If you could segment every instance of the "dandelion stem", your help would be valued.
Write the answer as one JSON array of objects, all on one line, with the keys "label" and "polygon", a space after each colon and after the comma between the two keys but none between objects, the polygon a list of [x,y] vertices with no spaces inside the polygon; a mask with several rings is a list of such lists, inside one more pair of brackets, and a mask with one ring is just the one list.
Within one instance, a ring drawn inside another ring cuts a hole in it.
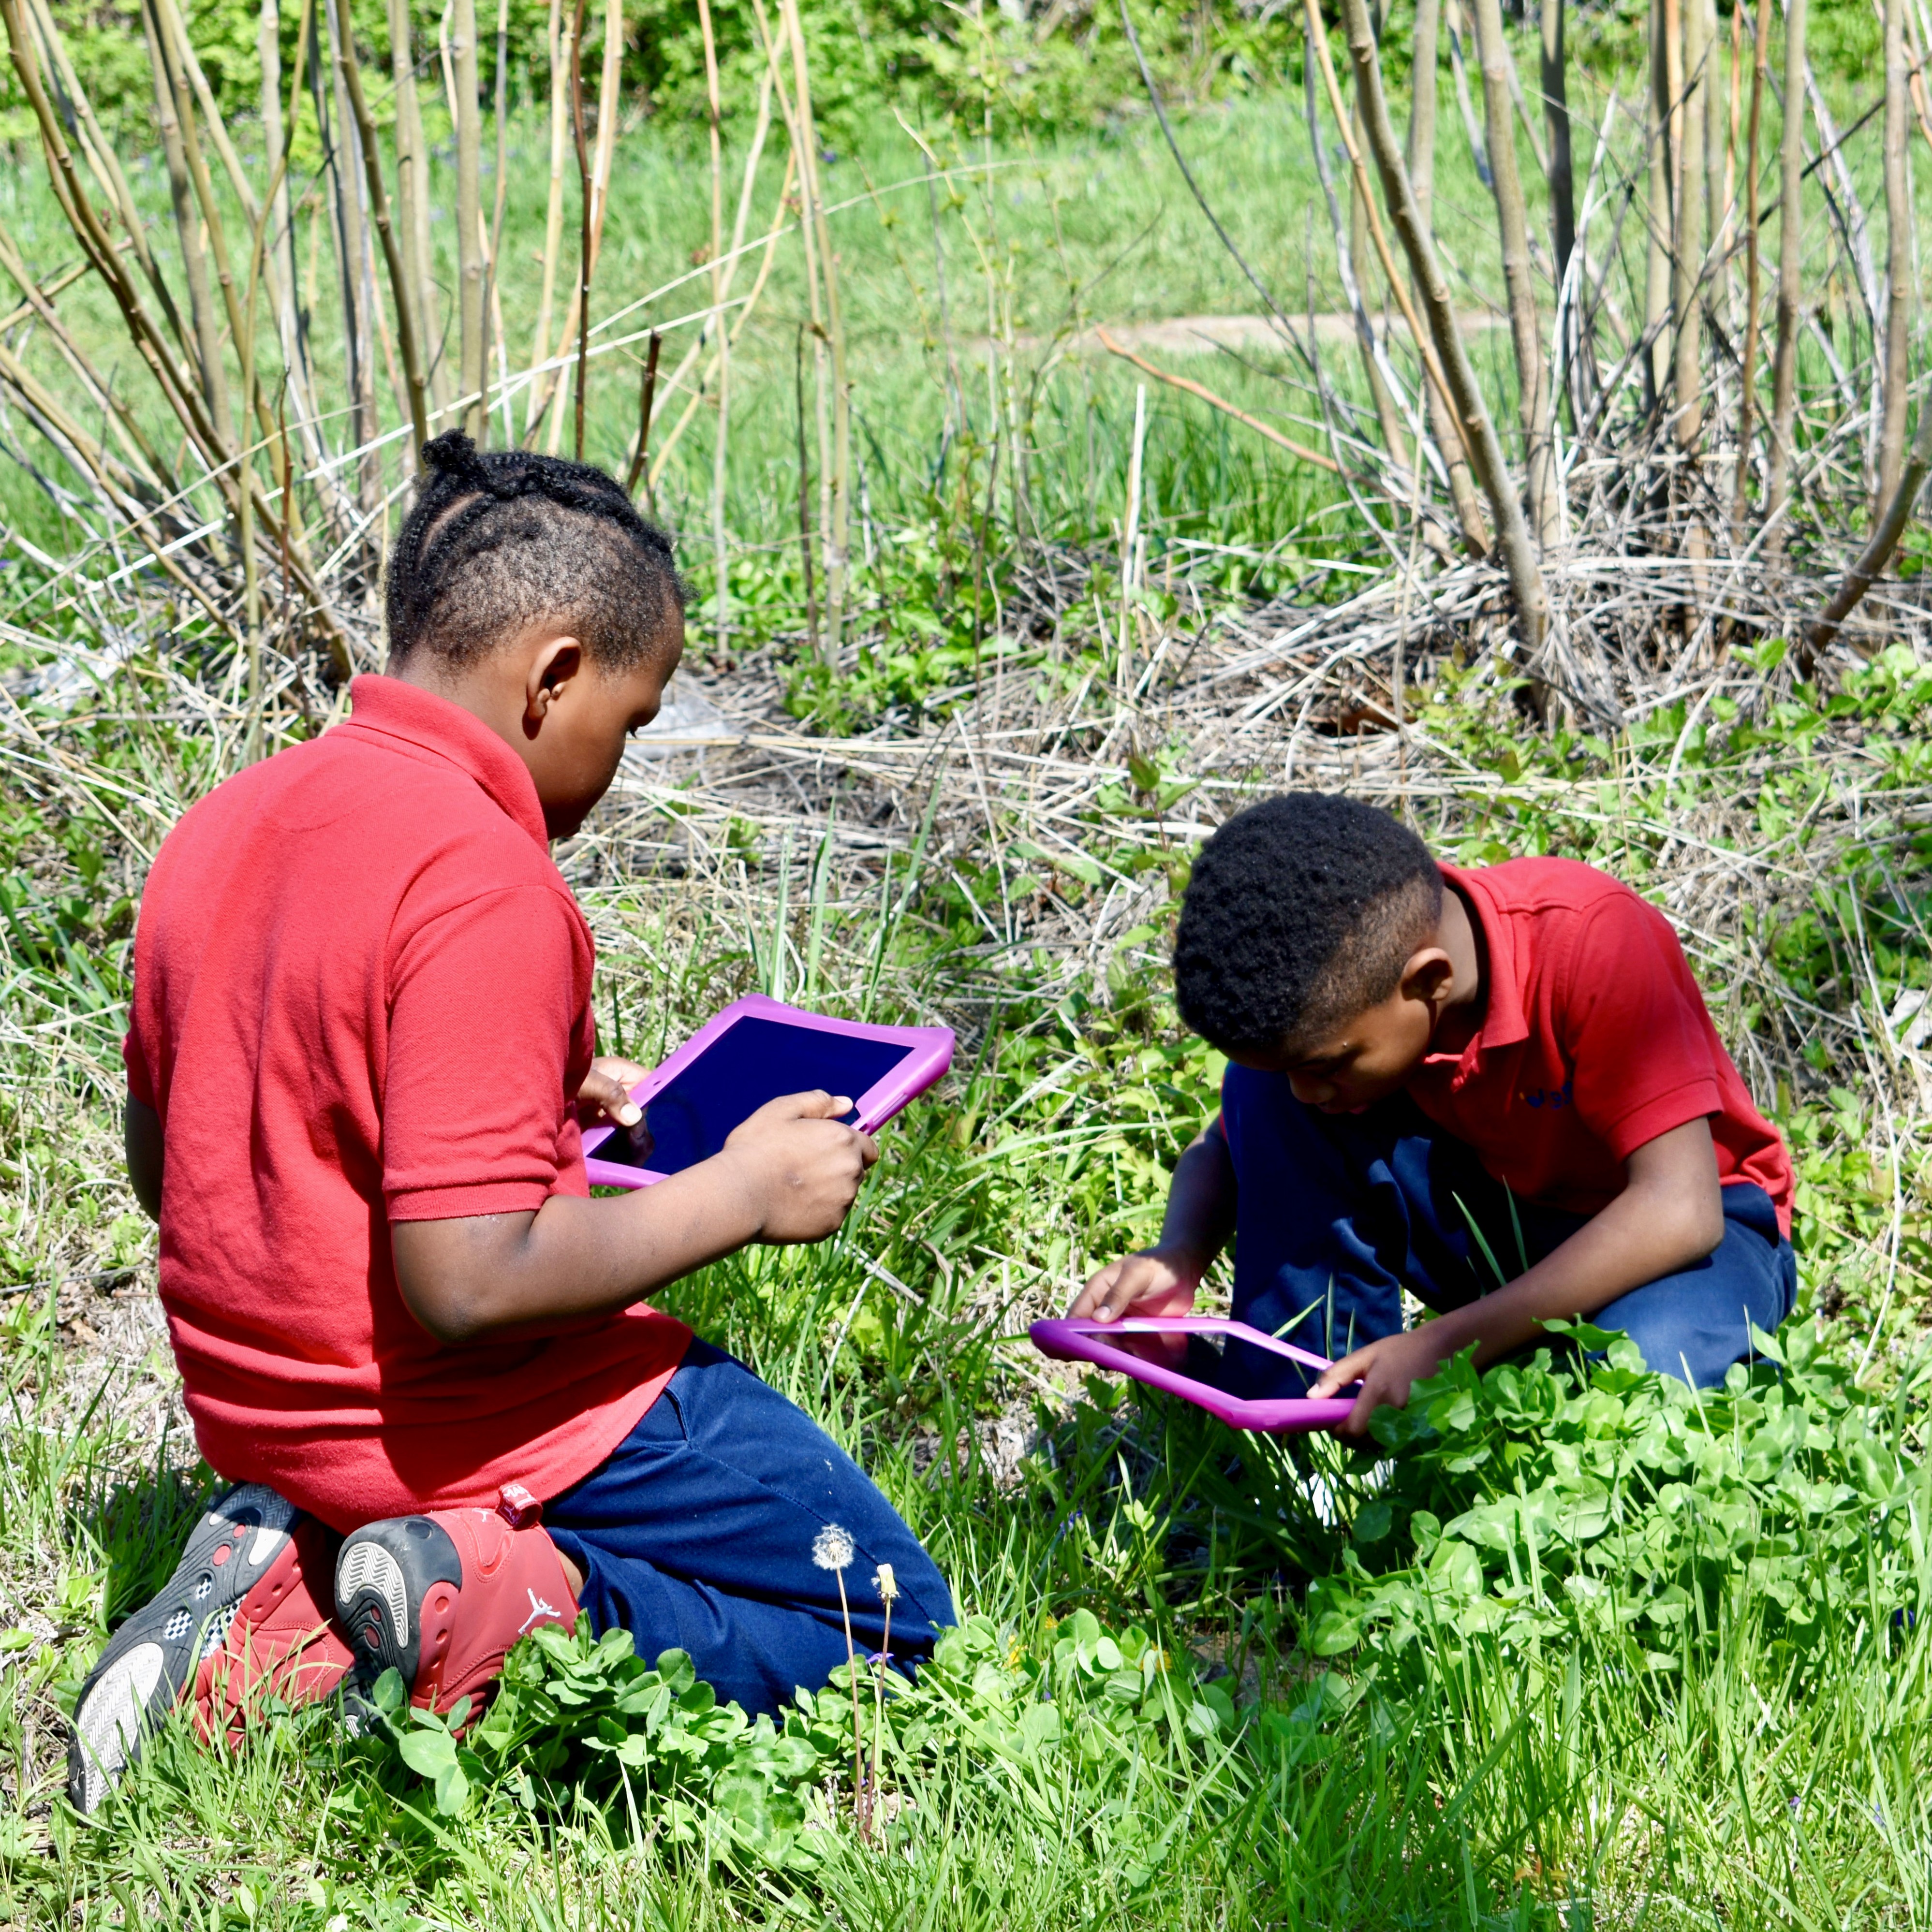
[{"label": "dandelion stem", "polygon": [[860,1702],[856,1678],[856,1661],[848,1600],[842,1567],[836,1570],[848,1654],[849,1678],[852,1702],[855,1758],[854,1809],[855,1820],[861,1840],[870,1841],[870,1808],[864,1774],[864,1757]]},{"label": "dandelion stem", "polygon": [[873,1740],[871,1772],[868,1787],[868,1815],[873,1796],[879,1792],[880,1746],[883,1729],[884,1681],[890,1666],[890,1636],[893,1592],[882,1592],[884,1608],[884,1627],[880,1653],[875,1671],[875,1724]]}]

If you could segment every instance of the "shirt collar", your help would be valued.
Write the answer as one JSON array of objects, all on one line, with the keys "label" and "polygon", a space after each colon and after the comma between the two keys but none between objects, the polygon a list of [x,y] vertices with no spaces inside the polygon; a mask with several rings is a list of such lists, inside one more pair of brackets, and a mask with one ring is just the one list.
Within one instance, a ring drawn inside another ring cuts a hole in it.
[{"label": "shirt collar", "polygon": [[1454,1083],[1458,1085],[1480,1070],[1485,1054],[1525,1041],[1530,1031],[1522,1003],[1513,927],[1481,869],[1465,869],[1442,863],[1439,867],[1447,886],[1459,890],[1478,926],[1484,956],[1484,1020],[1475,1035],[1459,1052],[1431,1053],[1425,1057],[1425,1067],[1454,1068]]},{"label": "shirt collar", "polygon": [[339,729],[393,740],[443,759],[467,775],[507,816],[548,853],[548,837],[539,797],[529,771],[512,749],[471,712],[448,700],[396,678],[364,674],[354,678],[350,686],[352,716]]}]

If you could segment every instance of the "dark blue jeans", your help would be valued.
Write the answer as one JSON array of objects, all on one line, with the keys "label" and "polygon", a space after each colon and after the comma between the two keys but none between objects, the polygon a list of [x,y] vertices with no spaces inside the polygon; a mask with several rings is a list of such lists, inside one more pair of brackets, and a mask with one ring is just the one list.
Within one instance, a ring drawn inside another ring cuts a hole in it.
[{"label": "dark blue jeans", "polygon": [[[1542,1259],[1583,1225],[1587,1217],[1517,1200],[1484,1170],[1473,1148],[1433,1124],[1405,1094],[1354,1116],[1327,1116],[1296,1101],[1286,1078],[1229,1066],[1223,1082],[1223,1119],[1239,1186],[1233,1309],[1236,1318],[1333,1358],[1402,1328],[1403,1288],[1437,1310],[1461,1306]],[[1768,1195],[1753,1184],[1724,1186],[1725,1233],[1720,1246],[1703,1261],[1622,1294],[1589,1318],[1599,1327],[1627,1334],[1651,1368],[1710,1387],[1750,1352],[1750,1324],[1772,1333],[1791,1312],[1796,1292],[1795,1259]]]},{"label": "dark blue jeans", "polygon": [[899,1596],[892,1609],[891,1652],[902,1664],[929,1655],[939,1631],[956,1621],[949,1590],[935,1565],[876,1486],[813,1420],[723,1351],[695,1340],[664,1392],[606,1462],[545,1507],[542,1520],[558,1548],[585,1574],[581,1603],[595,1630],[628,1628],[647,1660],[674,1646],[690,1652],[700,1676],[750,1712],[777,1712],[800,1686],[816,1690],[847,1654],[837,1574],[814,1563],[814,1540],[834,1524],[849,1533],[853,1555],[843,1573],[855,1642],[861,1654],[880,1648],[885,1618],[874,1577],[882,1562],[893,1565]]}]

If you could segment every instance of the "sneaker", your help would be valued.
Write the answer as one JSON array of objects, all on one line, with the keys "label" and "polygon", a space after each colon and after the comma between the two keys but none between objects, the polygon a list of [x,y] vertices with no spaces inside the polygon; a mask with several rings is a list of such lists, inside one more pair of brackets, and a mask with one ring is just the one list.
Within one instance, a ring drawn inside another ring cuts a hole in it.
[{"label": "sneaker", "polygon": [[328,1534],[272,1489],[248,1484],[218,1498],[193,1531],[168,1585],[115,1634],[82,1688],[74,1708],[68,1766],[68,1796],[77,1811],[92,1814],[140,1752],[143,1740],[192,1687],[201,1734],[212,1736],[218,1705],[223,1727],[234,1735],[257,1688],[266,1687],[290,1700],[325,1696],[340,1679],[350,1658],[338,1634],[321,1639],[327,1618],[304,1579],[327,1577]]},{"label": "sneaker", "polygon": [[335,1574],[335,1606],[355,1656],[356,1683],[365,1690],[389,1668],[398,1670],[416,1708],[445,1711],[465,1695],[479,1701],[500,1675],[507,1651],[528,1631],[550,1624],[572,1630],[578,1612],[554,1544],[540,1526],[515,1528],[498,1512],[471,1507],[377,1522],[352,1533],[342,1544]]},{"label": "sneaker", "polygon": [[231,1748],[241,1744],[247,1724],[260,1714],[266,1700],[299,1706],[322,1702],[336,1692],[354,1661],[344,1634],[332,1613],[332,1579],[339,1538],[311,1516],[301,1516],[290,1533],[290,1547],[260,1579],[238,1608],[221,1646],[204,1654],[196,1675],[191,1701],[193,1721],[204,1742],[222,1732]]}]

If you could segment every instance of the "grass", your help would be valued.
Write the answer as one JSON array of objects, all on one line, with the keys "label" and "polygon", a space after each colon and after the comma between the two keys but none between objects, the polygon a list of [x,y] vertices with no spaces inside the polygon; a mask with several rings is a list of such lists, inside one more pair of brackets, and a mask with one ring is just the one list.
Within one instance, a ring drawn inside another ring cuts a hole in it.
[{"label": "grass", "polygon": [[[729,512],[746,653],[699,667],[758,722],[926,734],[932,772],[889,783],[849,749],[816,762],[672,762],[560,854],[599,934],[604,1038],[648,1060],[754,986],[876,1016],[955,1024],[960,1060],[947,1087],[909,1114],[836,1241],[720,1264],[663,1298],[821,1420],[876,1475],[929,1544],[970,1619],[921,1687],[894,1701],[881,1742],[889,1816],[879,1845],[852,1826],[846,1687],[750,1732],[648,1654],[522,1652],[500,1723],[473,1740],[421,1726],[358,1743],[325,1712],[284,1714],[242,1754],[161,1738],[99,1828],[80,1825],[59,1798],[62,1709],[109,1630],[170,1569],[208,1472],[197,1466],[152,1295],[153,1237],[127,1193],[117,1153],[129,934],[146,861],[177,814],[239,756],[230,665],[191,626],[143,627],[104,594],[31,602],[37,568],[17,562],[0,780],[0,1922],[40,1927],[1918,1927],[1930,1920],[1924,1373],[1918,1354],[1932,1287],[1917,1002],[1932,985],[1925,923],[1931,681],[1906,643],[1833,693],[1791,687],[1775,643],[1745,644],[1695,692],[1663,677],[1616,733],[1532,728],[1508,668],[1467,636],[1417,639],[1413,718],[1391,777],[1385,742],[1230,728],[1242,707],[1278,701],[1304,667],[1176,682],[1136,714],[1079,703],[1110,676],[1134,377],[1110,360],[1054,359],[1062,323],[1252,307],[1145,124],[996,147],[941,206],[967,419],[943,466],[946,337],[920,172],[884,118],[829,168],[834,193],[881,192],[843,217],[876,620],[857,662],[816,682],[797,665],[792,358],[801,296],[784,256],[747,344]],[[1145,1238],[1167,1165],[1212,1110],[1218,1064],[1178,1028],[1161,951],[1187,860],[1187,825],[1281,776],[1384,789],[1446,853],[1471,862],[1555,850],[1609,866],[1671,906],[1741,1064],[1800,1159],[1801,1327],[1764,1369],[1700,1402],[1615,1362],[1580,1380],[1452,1372],[1372,1464],[1236,1438],[1189,1413],[1050,1372],[1020,1337],[1089,1267]],[[1367,553],[1352,510],[1320,480],[1157,391],[1149,442],[1164,637]],[[1297,101],[1263,98],[1187,119],[1181,135],[1211,197],[1291,308],[1337,305]],[[1030,550],[1002,498],[986,545],[1002,595],[1046,558],[1077,580],[1038,648],[997,640],[967,605],[990,394],[1035,394]],[[987,676],[1039,692],[1073,721],[1051,742],[1095,771],[1056,825],[1077,844],[1047,850],[1036,801],[932,748]],[[627,144],[601,272],[604,302],[638,295],[688,268],[709,226],[692,150],[676,131]],[[0,470],[0,510],[56,556],[83,554],[85,519],[22,466]],[[1452,246],[1486,210],[1444,97],[1441,200]],[[67,259],[44,194],[17,172],[0,210],[44,268]],[[526,262],[542,218],[533,128],[519,123],[506,252]],[[673,521],[702,532],[710,464],[702,418],[669,473]],[[590,452],[616,454],[635,404],[626,374],[599,374]],[[1372,667],[1314,680],[1300,718],[1381,689]],[[1224,358],[1199,372],[1257,410],[1283,391]],[[532,278],[507,284],[513,342],[527,340]]]},{"label": "grass", "polygon": [[[776,981],[836,1008],[960,1018],[966,1051],[945,1094],[907,1115],[846,1234],[821,1250],[752,1252],[680,1284],[665,1304],[749,1361],[859,1454],[935,1552],[970,1624],[919,1689],[891,1706],[883,1844],[861,1843],[850,1822],[849,1711],[838,1682],[777,1732],[753,1732],[677,1685],[611,1657],[522,1654],[502,1736],[444,1745],[347,1741],[326,1712],[281,1717],[233,1757],[170,1730],[100,1828],[80,1826],[58,1800],[59,1712],[107,1628],[166,1573],[201,1486],[147,1287],[151,1250],[116,1174],[113,1043],[125,937],[88,946],[99,1003],[50,946],[57,878],[104,919],[136,854],[98,857],[102,826],[15,761],[5,1119],[13,1224],[0,1495],[0,1913],[19,1924],[216,1926],[1252,1926],[1918,1925],[1928,1908],[1927,1567],[1918,1179],[1910,1177],[1905,1292],[1880,1308],[1890,1183],[1871,1172],[1857,1098],[1823,1076],[1784,1107],[1805,1158],[1804,1315],[1837,1293],[1840,1318],[1784,1343],[1790,1365],[1699,1401],[1612,1362],[1584,1388],[1545,1377],[1454,1374],[1389,1432],[1396,1460],[1365,1468],[1327,1447],[1236,1441],[1192,1412],[1050,1379],[1013,1336],[1091,1262],[1146,1234],[1164,1162],[1211,1106],[1215,1063],[1176,1030],[1158,975],[1159,911],[1096,999],[1051,962],[994,955],[944,873],[832,874],[797,854],[783,874],[668,874],[609,815],[566,856],[601,937],[600,1023],[647,1058],[735,992]],[[1856,734],[1867,814],[1824,889],[1858,905],[1884,986],[1924,981],[1912,922],[1926,680],[1893,662],[1824,710],[1802,698],[1770,719],[1763,823],[1834,782],[1831,732]],[[1642,778],[1686,726],[1667,714],[1598,750],[1552,745],[1499,803],[1454,805],[1432,830],[1448,850],[1573,849],[1644,879],[1665,848]],[[203,740],[155,726],[165,676],[138,660],[84,712],[37,715],[138,829],[210,777]],[[1444,684],[1418,731],[1498,764],[1519,756],[1505,694]],[[1835,927],[1786,918],[1763,975],[1825,1006],[1842,968]],[[1687,827],[1765,752],[1738,735],[1680,760],[1670,821]],[[1862,1384],[1849,1370],[1875,1319],[1887,1341]],[[1633,777],[1614,814],[1602,791],[1618,761]],[[446,1749],[463,1791],[420,1775]],[[1763,1022],[1718,1004],[1750,1040]]]}]

